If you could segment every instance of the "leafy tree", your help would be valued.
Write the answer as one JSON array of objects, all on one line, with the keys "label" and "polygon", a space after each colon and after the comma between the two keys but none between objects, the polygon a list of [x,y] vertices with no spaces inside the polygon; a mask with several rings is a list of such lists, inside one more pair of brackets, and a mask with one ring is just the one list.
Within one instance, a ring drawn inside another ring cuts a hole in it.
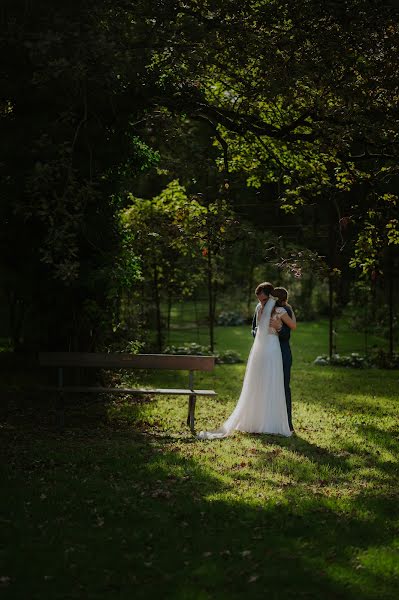
[{"label": "leafy tree", "polygon": [[[337,235],[351,240],[354,267],[371,269],[375,256],[398,244],[398,207],[397,203],[398,149],[397,88],[399,25],[397,3],[379,0],[300,0],[295,3],[285,0],[160,0],[150,3],[138,0],[27,3],[4,1],[0,39],[2,50],[0,117],[1,130],[1,273],[15,347],[24,343],[61,348],[93,347],[100,342],[100,332],[115,329],[120,296],[140,277],[139,263],[132,254],[130,237],[120,225],[119,213],[130,190],[136,198],[135,188],[144,172],[161,158],[151,148],[160,122],[171,132],[176,122],[204,140],[190,149],[203,148],[202,169],[182,151],[175,163],[170,152],[167,179],[179,178],[190,194],[203,192],[207,216],[196,234],[197,245],[203,244],[211,282],[215,272],[214,256],[221,256],[227,207],[243,178],[256,191],[271,186],[267,201],[278,196],[282,208],[294,214],[315,204],[336,222]],[[210,294],[210,323],[214,312],[214,289]],[[332,245],[329,249],[330,269],[334,268]],[[373,235],[373,246],[366,241]]]},{"label": "leafy tree", "polygon": [[208,291],[208,315],[211,351],[214,347],[214,337],[213,330],[215,318],[217,288],[223,277],[223,264],[225,242],[232,234],[233,216],[226,202],[222,199],[206,204],[203,197],[199,196],[189,198],[184,187],[175,179],[156,197],[149,199],[141,199],[129,194],[130,206],[122,212],[121,218],[124,226],[130,233],[134,241],[132,248],[133,256],[139,256],[142,276],[147,288],[148,305],[155,308],[155,322],[157,333],[157,344],[160,351],[163,346],[163,325],[161,313],[162,300],[169,299],[169,307],[172,299],[184,296],[189,297],[195,289],[205,284]]},{"label": "leafy tree", "polygon": [[[277,184],[283,207],[289,212],[306,203],[331,202],[338,206],[334,220],[352,216],[361,227],[366,227],[376,196],[383,199],[396,183],[398,150],[397,103],[397,87],[394,74],[398,68],[398,7],[393,3],[376,0],[345,0],[341,2],[303,0],[295,3],[277,0],[255,0],[241,1],[200,0],[190,3],[175,3],[175,20],[161,25],[164,37],[169,43],[154,53],[153,64],[164,71],[164,104],[176,112],[183,110],[192,118],[205,120],[214,130],[215,140],[223,140],[220,162],[224,170],[246,172],[249,185],[259,187],[264,181]],[[389,225],[391,243],[396,243],[397,220],[390,218]],[[371,215],[376,221],[384,219],[384,212]],[[367,250],[360,240],[357,249]]]},{"label": "leafy tree", "polygon": [[142,84],[152,85],[146,67],[151,51],[137,44],[144,28],[128,16],[126,2],[116,6],[107,1],[61,2],[55,3],[42,0],[36,3],[6,2],[2,9],[3,24],[0,35],[3,59],[1,68],[2,100],[0,109],[1,139],[1,266],[4,299],[9,309],[14,347],[40,345],[60,349],[93,347],[110,328],[113,317],[115,289],[123,285],[123,279],[115,283],[115,260],[124,249],[116,216],[119,209],[113,198],[126,175],[139,172],[157,158],[136,136],[133,123],[147,106],[148,100]]},{"label": "leafy tree", "polygon": [[[163,323],[160,308],[167,298],[169,307],[173,298],[190,295],[200,274],[198,259],[199,254],[191,233],[195,223],[204,218],[204,207],[197,202],[188,200],[185,189],[175,179],[156,197],[149,199],[143,199],[128,195],[129,206],[121,214],[121,221],[125,230],[129,231],[132,237],[131,254],[139,257],[141,274],[146,290],[145,297],[141,301],[148,305],[149,321],[156,324],[158,351],[163,349]],[[154,308],[154,319],[149,318]]]}]

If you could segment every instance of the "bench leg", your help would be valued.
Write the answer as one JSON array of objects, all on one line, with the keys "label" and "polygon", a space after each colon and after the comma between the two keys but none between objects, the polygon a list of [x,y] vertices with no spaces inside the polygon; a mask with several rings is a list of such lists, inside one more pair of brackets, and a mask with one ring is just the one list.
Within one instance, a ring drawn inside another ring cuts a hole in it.
[{"label": "bench leg", "polygon": [[56,424],[58,428],[62,431],[64,430],[65,424],[65,410],[64,395],[62,391],[61,391],[57,394],[56,407]]},{"label": "bench leg", "polygon": [[64,381],[63,374],[63,370],[61,366],[58,370],[58,384],[59,390],[57,395],[56,406],[56,423],[59,429],[62,431],[64,430],[65,422],[65,411],[64,394],[62,389]]},{"label": "bench leg", "polygon": [[188,415],[187,420],[187,424],[190,428],[191,431],[194,432],[195,415],[196,395],[191,395],[189,396]]}]

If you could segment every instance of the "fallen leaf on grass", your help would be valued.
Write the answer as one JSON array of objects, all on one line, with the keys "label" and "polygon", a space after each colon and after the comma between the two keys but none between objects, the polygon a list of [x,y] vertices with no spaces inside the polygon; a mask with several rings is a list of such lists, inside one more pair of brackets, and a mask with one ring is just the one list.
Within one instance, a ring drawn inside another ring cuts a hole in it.
[{"label": "fallen leaf on grass", "polygon": [[172,494],[167,490],[157,489],[159,490],[155,490],[151,493],[151,497],[154,498],[170,498]]},{"label": "fallen leaf on grass", "polygon": [[237,470],[242,469],[248,466],[249,467],[253,466],[252,465],[252,462],[250,461],[247,463],[243,461],[244,462],[234,464],[231,468],[235,470]]}]

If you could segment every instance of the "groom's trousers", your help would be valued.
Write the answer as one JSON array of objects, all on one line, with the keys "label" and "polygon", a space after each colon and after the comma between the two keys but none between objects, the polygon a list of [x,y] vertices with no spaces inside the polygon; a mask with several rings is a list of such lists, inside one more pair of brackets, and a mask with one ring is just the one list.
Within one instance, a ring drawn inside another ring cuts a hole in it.
[{"label": "groom's trousers", "polygon": [[280,344],[282,356],[284,379],[284,384],[286,401],[287,409],[288,420],[289,426],[291,430],[293,429],[292,420],[292,405],[290,383],[292,360],[292,355],[289,340],[285,341],[280,341]]}]

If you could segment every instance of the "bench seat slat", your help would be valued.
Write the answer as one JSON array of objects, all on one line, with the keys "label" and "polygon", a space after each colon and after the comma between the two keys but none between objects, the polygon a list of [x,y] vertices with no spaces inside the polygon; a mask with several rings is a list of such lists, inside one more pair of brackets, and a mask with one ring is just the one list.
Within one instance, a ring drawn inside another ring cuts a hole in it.
[{"label": "bench seat slat", "polygon": [[215,357],[211,356],[186,355],[146,354],[135,355],[127,353],[109,353],[51,352],[47,353],[39,353],[39,362],[41,366],[66,367],[120,368],[153,369],[187,370],[204,371],[213,371],[215,363]]},{"label": "bench seat slat", "polygon": [[152,389],[144,388],[118,388],[96,387],[65,386],[61,388],[54,386],[50,387],[40,388],[44,391],[61,391],[71,393],[82,393],[86,392],[101,393],[118,393],[122,394],[127,393],[155,394],[172,395],[192,395],[211,396],[215,396],[218,394],[213,390],[203,390],[177,389],[165,388],[167,389],[157,388]]}]

